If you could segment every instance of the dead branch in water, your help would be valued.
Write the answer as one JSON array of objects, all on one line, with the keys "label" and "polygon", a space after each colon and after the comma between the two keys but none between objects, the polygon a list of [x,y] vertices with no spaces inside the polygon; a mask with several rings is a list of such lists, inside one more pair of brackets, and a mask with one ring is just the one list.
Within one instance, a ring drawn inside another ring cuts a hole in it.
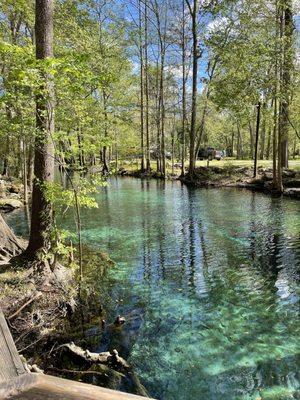
[{"label": "dead branch in water", "polygon": [[97,363],[111,365],[115,366],[119,369],[128,371],[130,368],[129,364],[121,357],[118,354],[117,350],[114,350],[111,352],[93,353],[88,350],[84,350],[80,347],[71,342],[66,344],[61,345],[58,349],[66,349],[73,354],[81,358],[85,361],[89,363]]}]

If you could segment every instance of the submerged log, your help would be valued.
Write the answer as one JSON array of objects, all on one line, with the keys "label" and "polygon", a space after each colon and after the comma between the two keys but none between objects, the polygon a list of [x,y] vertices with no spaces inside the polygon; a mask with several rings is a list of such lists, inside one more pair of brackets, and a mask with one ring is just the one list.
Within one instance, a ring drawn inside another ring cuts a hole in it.
[{"label": "submerged log", "polygon": [[117,390],[121,388],[136,394],[148,397],[147,391],[140,381],[138,377],[131,366],[118,354],[117,350],[106,352],[96,353],[85,350],[71,342],[59,346],[55,352],[55,360],[59,360],[58,367],[51,366],[47,371],[57,373],[68,378],[79,379],[87,383],[92,383],[98,385],[103,385]]},{"label": "submerged log", "polygon": [[61,349],[65,349],[69,351],[73,355],[80,358],[84,361],[88,363],[98,363],[103,364],[110,365],[114,366],[117,370],[124,371],[128,371],[130,368],[129,364],[121,357],[118,354],[117,350],[113,350],[112,352],[108,352],[94,353],[88,350],[84,350],[80,347],[71,342],[63,345],[58,348]]}]

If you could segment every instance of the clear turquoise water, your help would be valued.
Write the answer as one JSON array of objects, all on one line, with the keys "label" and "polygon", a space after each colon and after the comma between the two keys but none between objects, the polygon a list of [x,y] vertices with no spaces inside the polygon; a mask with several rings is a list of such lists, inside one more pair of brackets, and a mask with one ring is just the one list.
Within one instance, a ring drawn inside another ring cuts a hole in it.
[{"label": "clear turquoise water", "polygon": [[[111,298],[108,305],[108,315],[127,315],[125,342],[119,349],[135,366],[142,381],[153,397],[165,400],[182,400],[287,399],[300,398],[300,333],[299,312],[300,226],[300,202],[288,199],[271,198],[261,194],[231,189],[189,189],[178,182],[144,181],[128,178],[110,179],[108,188],[100,188],[97,197],[99,208],[83,212],[83,238],[89,245],[107,251],[118,265],[109,272],[110,278],[107,283]],[[18,212],[6,217],[20,235],[26,232],[25,218]],[[70,213],[63,221],[65,228],[74,229],[73,218]],[[105,344],[93,342],[94,350],[101,350]]]}]

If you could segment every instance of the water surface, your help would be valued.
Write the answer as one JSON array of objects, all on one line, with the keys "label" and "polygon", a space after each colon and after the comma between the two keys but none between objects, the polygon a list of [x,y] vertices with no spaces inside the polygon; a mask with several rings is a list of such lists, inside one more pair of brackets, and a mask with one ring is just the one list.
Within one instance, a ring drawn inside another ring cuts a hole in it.
[{"label": "water surface", "polygon": [[[299,364],[300,358],[299,333],[300,202],[293,200],[268,197],[262,194],[232,189],[193,189],[182,186],[179,182],[145,181],[128,178],[110,179],[109,187],[100,189],[97,198],[100,208],[83,211],[83,239],[91,246],[107,251],[118,265],[109,272],[108,288],[111,298],[107,305],[109,315],[125,314],[128,320],[125,343],[119,350],[135,366],[142,381],[153,397],[163,400],[182,400],[287,399],[300,398],[300,383]],[[18,234],[25,232],[25,219],[20,217],[20,212],[7,216]],[[65,228],[74,229],[73,217],[69,213],[63,222]],[[93,350],[102,350],[104,343],[92,341]]]}]

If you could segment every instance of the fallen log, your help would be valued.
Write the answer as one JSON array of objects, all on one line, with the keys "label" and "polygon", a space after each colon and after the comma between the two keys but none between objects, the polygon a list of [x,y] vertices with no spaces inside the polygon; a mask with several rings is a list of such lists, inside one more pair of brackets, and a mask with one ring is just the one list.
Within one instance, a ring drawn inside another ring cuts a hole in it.
[{"label": "fallen log", "polygon": [[[115,389],[126,388],[130,392],[147,397],[149,397],[147,391],[140,381],[138,377],[131,366],[118,354],[117,350],[98,353],[92,352],[85,350],[71,342],[62,345],[57,348],[53,356],[57,365],[51,365],[47,371],[57,372],[66,373],[66,377],[70,378],[72,374],[75,375],[87,383],[104,384],[103,379],[107,380],[109,374],[113,382],[105,382],[105,386]],[[90,381],[89,376],[93,376],[93,382]],[[71,372],[73,369],[74,373]]]},{"label": "fallen log", "polygon": [[59,346],[57,350],[62,349],[66,349],[72,354],[79,357],[83,360],[88,363],[96,363],[110,365],[117,369],[117,370],[126,371],[130,370],[130,366],[123,358],[119,356],[117,350],[113,350],[112,352],[107,352],[95,353],[88,351],[90,350],[85,350],[71,342],[63,345]]}]

